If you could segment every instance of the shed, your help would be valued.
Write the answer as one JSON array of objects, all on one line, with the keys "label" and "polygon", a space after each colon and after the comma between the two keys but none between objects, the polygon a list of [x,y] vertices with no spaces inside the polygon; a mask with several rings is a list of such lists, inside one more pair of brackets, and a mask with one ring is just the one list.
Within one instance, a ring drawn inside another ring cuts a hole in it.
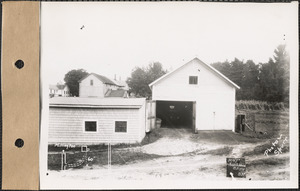
[{"label": "shed", "polygon": [[152,98],[156,104],[156,117],[162,119],[162,126],[174,128],[178,127],[185,128],[191,128],[197,132],[197,130],[216,130],[221,129],[230,130],[234,130],[235,122],[235,99],[236,89],[240,89],[237,85],[211,66],[206,64],[197,58],[195,58],[178,68],[166,74],[153,82],[149,85],[152,91]]},{"label": "shed", "polygon": [[145,105],[145,98],[139,98],[126,99],[122,98],[92,98],[70,97],[55,97],[49,99],[49,125],[48,136],[49,144],[55,144],[66,143],[64,144],[86,145],[101,144],[110,142],[112,144],[141,142],[145,135],[145,116],[146,112]]}]

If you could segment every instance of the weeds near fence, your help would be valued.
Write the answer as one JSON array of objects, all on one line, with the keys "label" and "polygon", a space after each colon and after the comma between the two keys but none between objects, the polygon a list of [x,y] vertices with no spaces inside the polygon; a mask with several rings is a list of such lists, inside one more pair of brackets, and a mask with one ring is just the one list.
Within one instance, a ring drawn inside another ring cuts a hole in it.
[{"label": "weeds near fence", "polygon": [[282,102],[268,102],[264,101],[248,100],[239,100],[238,102],[237,100],[235,106],[237,110],[264,110],[269,111],[278,110],[285,111],[289,107]]}]

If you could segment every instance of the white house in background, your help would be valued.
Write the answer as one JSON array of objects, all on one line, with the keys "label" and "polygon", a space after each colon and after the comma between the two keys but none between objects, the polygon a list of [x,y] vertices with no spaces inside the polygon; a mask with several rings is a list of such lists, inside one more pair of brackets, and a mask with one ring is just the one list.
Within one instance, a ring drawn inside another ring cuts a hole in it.
[{"label": "white house in background", "polygon": [[175,127],[184,127],[191,128],[196,131],[197,130],[220,130],[218,129],[234,130],[235,122],[235,99],[236,89],[241,88],[234,83],[218,71],[209,65],[206,64],[197,58],[194,59],[169,73],[156,80],[149,85],[152,90],[152,100],[155,100],[156,106],[156,117],[162,119],[162,126]]},{"label": "white house in background", "polygon": [[113,144],[124,143],[132,143],[141,142],[145,135],[145,116],[146,111],[145,104],[145,98],[134,98],[130,99],[116,98],[108,98],[104,99],[100,98],[64,97],[55,97],[49,100],[49,121],[48,136],[49,144],[65,143],[70,144],[81,145],[100,144],[109,142]]},{"label": "white house in background", "polygon": [[70,91],[67,85],[63,84],[58,84],[54,85],[49,85],[49,97],[69,97],[70,95]]},{"label": "white house in background", "polygon": [[126,87],[123,82],[122,84],[115,80],[110,79],[107,77],[98,74],[92,73],[86,76],[79,81],[79,97],[95,97],[99,98],[112,97],[120,97],[124,98],[128,97],[127,92],[128,91],[124,88]]}]

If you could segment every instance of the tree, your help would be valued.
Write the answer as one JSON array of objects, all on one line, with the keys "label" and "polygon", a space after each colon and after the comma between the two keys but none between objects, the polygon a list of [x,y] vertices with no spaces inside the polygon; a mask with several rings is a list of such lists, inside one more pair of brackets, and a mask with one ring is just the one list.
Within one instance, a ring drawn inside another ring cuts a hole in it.
[{"label": "tree", "polygon": [[261,71],[259,76],[261,89],[264,96],[262,99],[266,101],[277,102],[284,102],[288,103],[289,97],[289,56],[286,50],[285,49],[285,45],[280,45],[275,49],[274,54],[274,59],[270,58],[268,62],[268,63],[261,64]]},{"label": "tree", "polygon": [[70,96],[74,96],[78,97],[79,95],[79,80],[89,74],[83,69],[79,69],[75,70],[76,69],[69,71],[65,76],[64,81],[65,81],[67,86],[69,87],[70,91]]},{"label": "tree", "polygon": [[144,68],[137,67],[135,68],[134,68],[131,74],[131,77],[128,78],[126,82],[130,88],[130,92],[132,92],[137,96],[147,97],[151,92],[148,86],[147,81],[148,83],[146,72]]},{"label": "tree", "polygon": [[232,81],[238,85],[241,86],[241,81],[244,75],[243,73],[244,71],[244,65],[243,61],[238,60],[240,59],[235,58],[234,61],[230,62],[227,61],[223,62],[219,62],[211,64],[211,66],[212,66],[218,70],[220,72],[227,77]]},{"label": "tree", "polygon": [[149,99],[150,98],[152,94],[151,90],[148,85],[166,73],[167,71],[163,69],[162,64],[158,62],[153,62],[155,63],[150,63],[146,68],[142,67],[135,67],[132,72],[130,77],[126,81],[128,85],[130,88],[130,92],[134,93],[136,96],[141,97],[145,97]]},{"label": "tree", "polygon": [[221,73],[227,77],[231,76],[230,75],[231,65],[229,61],[228,63],[227,59],[225,62],[219,62],[211,64],[211,66],[212,66],[216,69]]},{"label": "tree", "polygon": [[258,87],[259,89],[258,83],[259,85],[259,65],[257,65],[251,60],[247,60],[243,67],[243,77],[241,80],[241,86],[242,88],[240,92],[241,96],[240,94],[241,99],[247,100],[251,100],[253,99],[257,100],[259,98],[257,93]]},{"label": "tree", "polygon": [[236,58],[231,62],[226,61],[210,64],[215,68],[232,81],[241,87],[241,89],[237,90],[236,97],[237,100],[247,100],[256,99],[257,97],[256,91],[258,87],[258,85],[259,65],[257,65],[251,60],[246,61],[246,63]]},{"label": "tree", "polygon": [[167,71],[163,69],[162,64],[158,62],[153,62],[155,63],[150,63],[148,66],[147,71],[146,69],[147,73],[146,71],[148,79],[148,80],[150,83],[154,81],[165,74],[166,74]]},{"label": "tree", "polygon": [[290,58],[288,53],[286,50],[286,45],[280,45],[275,49],[274,54],[275,54],[274,57],[275,63],[277,63],[279,68],[280,82],[282,85],[281,89],[283,98],[282,98],[284,102],[288,103],[289,101],[289,92],[290,74]]},{"label": "tree", "polygon": [[231,62],[226,61],[222,63],[223,62],[213,63],[212,66],[214,67],[231,80],[235,83],[241,87],[241,89],[237,91],[236,96],[237,100],[259,100],[271,102],[282,102],[289,103],[289,75],[290,71],[289,60],[289,56],[287,51],[285,45],[279,45],[274,51],[274,56],[266,63],[261,63],[257,65],[251,60],[249,60],[245,63],[235,58],[235,60]]}]

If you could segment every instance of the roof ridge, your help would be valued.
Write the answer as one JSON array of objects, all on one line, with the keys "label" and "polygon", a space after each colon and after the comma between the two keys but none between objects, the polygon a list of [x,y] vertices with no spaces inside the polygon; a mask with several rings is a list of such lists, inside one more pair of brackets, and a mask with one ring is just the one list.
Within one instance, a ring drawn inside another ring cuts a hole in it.
[{"label": "roof ridge", "polygon": [[216,69],[200,60],[199,58],[195,57],[195,58],[184,64],[178,67],[174,70],[169,72],[169,73],[166,74],[157,79],[148,85],[149,87],[153,87],[152,86],[166,77],[172,74],[176,71],[190,63],[195,60],[199,62],[199,63],[204,65],[206,66],[221,77],[233,86],[238,89],[240,89],[240,87],[233,82],[220,72],[216,70]]},{"label": "roof ridge", "polygon": [[105,84],[109,84],[117,86],[120,86],[117,84],[111,79],[105,76],[97,74],[98,73],[93,73],[94,72],[87,74],[87,75],[78,81],[79,82],[83,81],[84,79],[91,75],[93,75]]}]

